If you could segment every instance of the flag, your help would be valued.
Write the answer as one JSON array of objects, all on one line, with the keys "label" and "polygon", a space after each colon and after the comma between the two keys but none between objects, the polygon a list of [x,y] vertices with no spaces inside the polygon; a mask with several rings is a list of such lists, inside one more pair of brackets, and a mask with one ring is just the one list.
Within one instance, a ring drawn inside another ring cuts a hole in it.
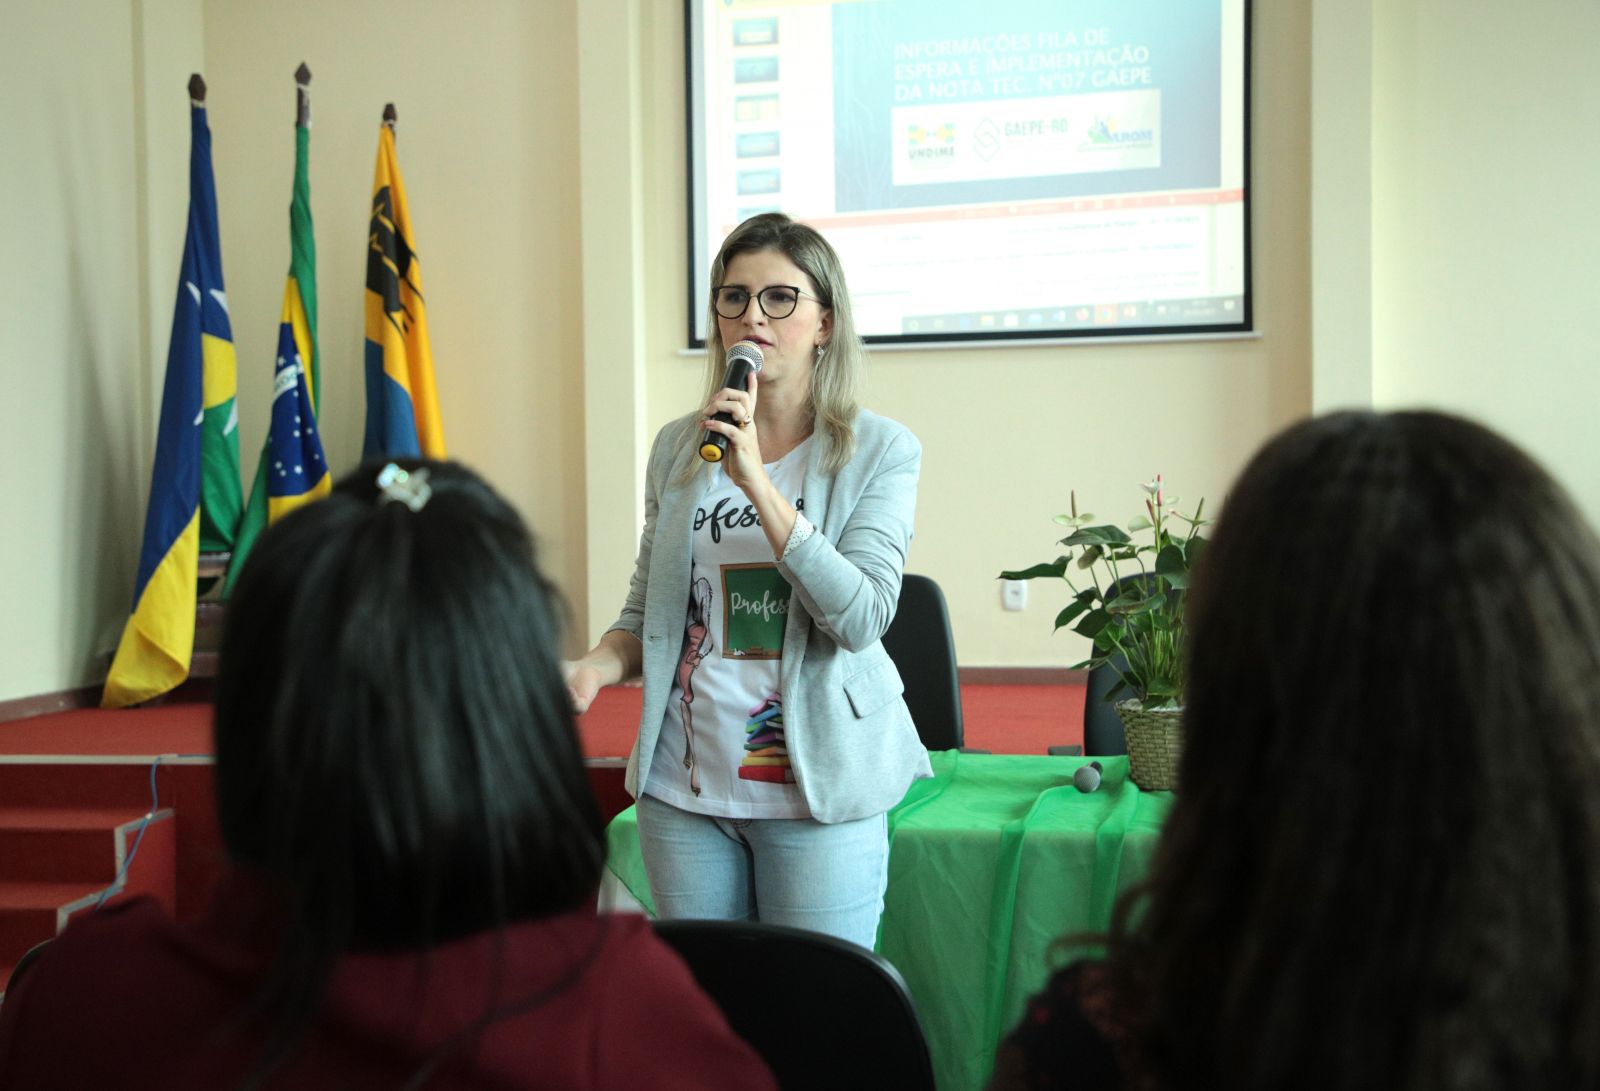
[{"label": "flag", "polygon": [[[192,83],[190,207],[163,390],[152,479],[132,609],[106,681],[101,703],[108,708],[143,702],[172,689],[188,676],[194,638],[198,556],[201,546],[229,548],[239,515],[239,497],[235,394],[236,366],[221,267],[215,192],[203,84]],[[232,491],[226,481],[231,465]]]},{"label": "flag", "polygon": [[[191,233],[193,228],[198,177],[203,174],[207,263],[215,280],[204,287],[209,298],[217,305],[217,312],[208,316],[207,335],[202,341],[204,419],[201,428],[201,450],[199,548],[201,553],[228,552],[234,548],[242,511],[237,401],[237,361],[223,280],[208,126],[203,105],[192,145],[204,140],[204,163],[196,167],[191,154]],[[203,103],[203,80],[198,100]]]},{"label": "flag", "polygon": [[447,457],[439,412],[425,314],[422,281],[391,122],[381,125],[370,222],[365,304],[365,367],[367,410],[363,460],[402,456]]},{"label": "flag", "polygon": [[290,214],[291,257],[278,332],[271,417],[247,507],[242,518],[223,594],[229,596],[257,537],[268,524],[307,501],[328,494],[331,482],[317,424],[320,384],[320,356],[317,343],[317,303],[314,230],[309,197],[309,117],[296,126],[296,162]]}]

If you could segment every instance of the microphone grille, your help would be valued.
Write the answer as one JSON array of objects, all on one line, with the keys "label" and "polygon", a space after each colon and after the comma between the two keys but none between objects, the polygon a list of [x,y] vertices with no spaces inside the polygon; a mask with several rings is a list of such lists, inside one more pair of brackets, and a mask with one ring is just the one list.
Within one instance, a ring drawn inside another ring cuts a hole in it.
[{"label": "microphone grille", "polygon": [[730,364],[739,359],[743,359],[748,362],[752,370],[759,372],[763,364],[763,358],[759,346],[750,341],[738,341],[728,348],[725,363]]},{"label": "microphone grille", "polygon": [[1100,785],[1102,778],[1099,763],[1095,762],[1079,767],[1074,773],[1073,778],[1074,786],[1081,792],[1087,793],[1095,791]]}]

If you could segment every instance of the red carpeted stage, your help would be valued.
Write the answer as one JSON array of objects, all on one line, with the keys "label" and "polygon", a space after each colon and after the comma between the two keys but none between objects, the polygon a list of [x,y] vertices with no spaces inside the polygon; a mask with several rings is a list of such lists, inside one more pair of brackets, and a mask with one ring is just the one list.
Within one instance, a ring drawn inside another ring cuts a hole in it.
[{"label": "red carpeted stage", "polygon": [[[191,684],[192,694],[157,706],[126,710],[75,709],[0,723],[0,989],[15,962],[32,944],[55,933],[70,915],[106,899],[149,893],[185,920],[198,913],[224,861],[212,795],[210,706],[203,683]],[[1069,684],[962,684],[966,746],[1001,753],[1045,753],[1050,746],[1082,744],[1083,685]],[[578,724],[592,785],[607,819],[631,802],[622,787],[623,769],[640,713],[641,689],[611,686]]]},{"label": "red carpeted stage", "polygon": [[[203,700],[175,700],[159,706],[124,710],[79,709],[0,723],[0,758],[13,755],[152,756],[161,754],[210,755],[210,705]],[[1049,746],[1081,744],[1083,689],[1082,684],[966,684],[961,686],[966,746],[1001,753],[1046,753]],[[641,691],[637,687],[621,686],[604,689],[590,711],[578,721],[584,754],[591,759],[625,758],[630,750],[640,710]]]}]

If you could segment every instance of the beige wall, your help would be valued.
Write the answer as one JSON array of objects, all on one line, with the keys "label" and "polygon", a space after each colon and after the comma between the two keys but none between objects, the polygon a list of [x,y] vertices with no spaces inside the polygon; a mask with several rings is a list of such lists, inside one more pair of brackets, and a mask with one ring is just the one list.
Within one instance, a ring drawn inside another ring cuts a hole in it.
[{"label": "beige wall", "polygon": [[578,220],[576,7],[574,3],[484,0],[445,5],[425,0],[283,0],[270,5],[204,0],[205,52],[213,87],[212,115],[224,259],[239,357],[242,461],[251,475],[266,429],[278,314],[288,262],[288,207],[293,167],[294,70],[303,59],[313,71],[311,185],[317,233],[324,444],[336,474],[358,464],[364,424],[363,301],[368,219],[379,122],[385,102],[396,103],[398,146],[422,270],[441,406],[450,454],[484,472],[537,529],[544,567],[565,587],[581,587],[584,575],[582,337]]},{"label": "beige wall", "polygon": [[[198,5],[182,0],[86,0],[72,5],[7,4],[0,36],[0,102],[0,232],[7,257],[0,267],[0,460],[4,468],[4,529],[0,531],[0,699],[51,692],[98,681],[129,609],[148,484],[160,374],[151,353],[164,354],[183,239],[189,117],[183,84],[200,56]],[[167,109],[152,109],[148,75],[159,68],[182,72],[169,81]]]},{"label": "beige wall", "polygon": [[[342,1],[84,0],[71,6],[8,3],[0,66],[11,108],[0,114],[0,217],[15,259],[3,265],[1,448],[13,470],[6,530],[0,538],[0,700],[93,682],[124,620],[137,554],[184,213],[188,121],[181,88],[192,68],[208,72],[226,271],[239,355],[242,447],[248,475],[264,433],[273,335],[286,263],[294,66],[304,58],[315,71],[312,186],[320,255],[326,446],[337,470],[355,463],[363,421],[360,309],[372,165],[380,107],[395,100],[452,453],[483,469],[535,523],[549,568],[572,597],[580,642],[615,614],[635,545],[639,460],[656,426],[692,406],[702,363],[679,354],[685,298],[679,5],[659,0]],[[1001,612],[995,572],[1048,556],[1069,487],[1098,515],[1125,520],[1138,508],[1137,482],[1160,470],[1184,498],[1218,501],[1241,460],[1275,427],[1328,401],[1445,404],[1488,418],[1554,464],[1592,514],[1600,513],[1600,474],[1584,414],[1598,399],[1596,360],[1580,326],[1597,299],[1597,154],[1583,136],[1599,102],[1583,50],[1600,28],[1589,0],[1535,0],[1536,18],[1466,17],[1438,0],[1255,5],[1253,180],[1258,339],[1167,344],[877,353],[868,403],[914,428],[927,452],[912,565],[946,586],[963,664],[1062,665],[1080,652],[1071,638],[1048,633],[1060,597],[1038,584],[1024,613]],[[1502,77],[1510,55],[1542,57],[1537,83]],[[1341,88],[1340,71],[1369,82]]]},{"label": "beige wall", "polygon": [[1484,1],[1387,0],[1375,5],[1373,160],[1374,395],[1380,406],[1434,404],[1479,418],[1528,448],[1560,477],[1594,522],[1600,523],[1600,450],[1594,416],[1600,404],[1600,355],[1594,329],[1600,306],[1600,146],[1595,137],[1600,99],[1593,52],[1600,43],[1600,6],[1590,0],[1528,0],[1506,19],[1507,8]]}]

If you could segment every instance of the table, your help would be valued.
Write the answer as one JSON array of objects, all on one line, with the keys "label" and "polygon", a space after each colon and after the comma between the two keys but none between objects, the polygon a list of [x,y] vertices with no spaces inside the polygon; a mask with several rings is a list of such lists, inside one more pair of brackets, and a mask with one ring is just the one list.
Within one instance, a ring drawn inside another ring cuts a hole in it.
[{"label": "table", "polygon": [[[1101,758],[1104,779],[1098,792],[1083,795],[1072,786],[1072,773],[1088,759],[946,752],[930,754],[936,777],[916,782],[889,816],[891,846],[888,886],[877,948],[905,977],[925,1027],[941,1091],[980,1089],[989,1077],[997,1041],[1020,1017],[1027,998],[1041,988],[1051,970],[1085,951],[1055,947],[1062,935],[1105,930],[1117,896],[1144,874],[1173,799],[1168,792],[1143,792],[1128,779],[1126,757]],[[647,911],[653,911],[631,807],[608,827],[609,869]]]}]

